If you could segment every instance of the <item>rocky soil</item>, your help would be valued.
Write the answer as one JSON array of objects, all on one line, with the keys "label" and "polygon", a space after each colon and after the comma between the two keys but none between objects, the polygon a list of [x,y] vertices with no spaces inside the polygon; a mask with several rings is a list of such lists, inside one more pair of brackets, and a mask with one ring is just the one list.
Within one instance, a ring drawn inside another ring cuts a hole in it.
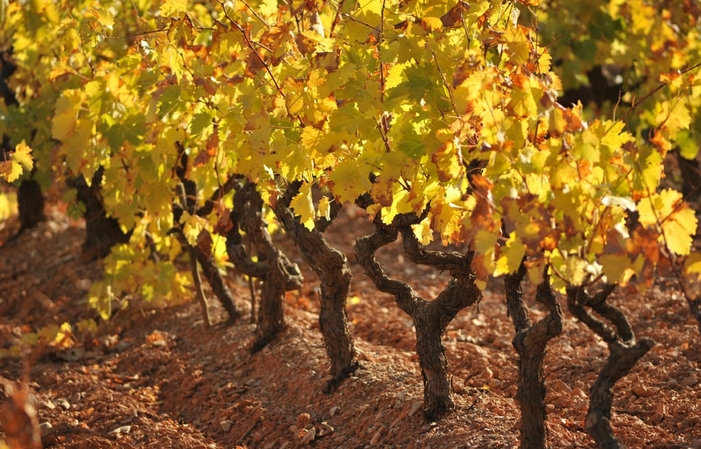
[{"label": "rocky soil", "polygon": [[[448,328],[444,340],[451,366],[457,406],[452,414],[436,422],[426,422],[421,414],[422,387],[411,320],[397,308],[391,297],[378,293],[354,261],[354,279],[348,309],[362,367],[333,394],[321,393],[329,374],[318,322],[318,279],[305,267],[305,288],[286,297],[287,330],[270,346],[252,357],[248,351],[254,327],[247,315],[234,325],[225,323],[225,311],[213,304],[217,325],[210,329],[204,327],[197,303],[191,302],[157,310],[139,302],[117,313],[109,322],[100,322],[97,333],[84,335],[75,347],[63,350],[46,347],[26,348],[24,358],[0,358],[0,376],[11,381],[20,380],[29,393],[25,401],[20,393],[7,391],[18,384],[5,381],[5,394],[0,387],[0,402],[5,402],[0,439],[8,439],[15,424],[23,431],[25,412],[35,407],[46,447],[67,448],[366,448],[512,448],[518,445],[519,410],[515,401],[517,356],[510,343],[514,333],[498,283],[493,284],[478,307],[463,310]],[[701,448],[701,349],[698,327],[671,281],[661,279],[645,294],[630,290],[619,293],[614,302],[629,314],[638,336],[649,336],[658,343],[616,387],[613,422],[617,436],[631,448]],[[11,348],[22,334],[50,325],[97,317],[84,302],[91,283],[100,278],[100,263],[83,260],[80,249],[84,235],[83,223],[67,218],[63,205],[51,206],[49,221],[9,242],[17,224],[14,218],[0,224],[0,348]],[[549,442],[553,448],[594,448],[584,428],[588,390],[604,362],[607,346],[567,313],[563,334],[550,345],[546,362]],[[391,275],[407,280],[426,298],[433,298],[448,281],[445,276],[405,262],[399,246],[391,246],[380,254]],[[329,230],[327,238],[353,260],[353,239],[371,231],[361,212],[349,208]],[[228,279],[242,310],[251,310],[248,284],[232,274]],[[281,236],[280,243],[303,267],[291,244]],[[545,314],[534,305],[531,310],[535,320]]]}]

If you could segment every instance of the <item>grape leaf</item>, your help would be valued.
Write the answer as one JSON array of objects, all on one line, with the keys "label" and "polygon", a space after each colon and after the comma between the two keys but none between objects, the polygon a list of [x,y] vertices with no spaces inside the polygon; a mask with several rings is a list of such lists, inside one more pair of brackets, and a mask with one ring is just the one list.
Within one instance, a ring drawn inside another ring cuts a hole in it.
[{"label": "grape leaf", "polygon": [[315,216],[315,209],[312,200],[311,189],[311,185],[305,182],[300,188],[298,194],[291,200],[290,207],[294,211],[296,216],[299,216],[302,224],[310,231],[314,229],[315,224],[314,220]]},{"label": "grape leaf", "polygon": [[519,267],[525,255],[527,247],[520,240],[516,233],[512,231],[505,245],[502,249],[499,257],[497,260],[494,275],[498,276],[515,272]]}]

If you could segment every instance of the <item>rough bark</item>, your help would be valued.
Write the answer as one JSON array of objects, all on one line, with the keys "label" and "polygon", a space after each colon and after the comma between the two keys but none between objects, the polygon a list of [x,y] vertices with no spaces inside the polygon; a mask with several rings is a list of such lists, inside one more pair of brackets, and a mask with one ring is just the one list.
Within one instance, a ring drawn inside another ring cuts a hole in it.
[{"label": "rough bark", "polygon": [[[227,312],[231,322],[237,321],[241,315],[234,302],[233,296],[217,267],[211,254],[205,251],[198,245],[191,246],[184,237],[182,229],[178,229],[184,245],[190,254],[192,275],[196,285],[198,299],[201,305],[204,320],[207,326],[211,326],[211,322],[207,300],[200,285],[201,279],[198,267],[198,262],[203,274],[213,292]],[[178,195],[181,203],[173,202],[173,215],[174,223],[178,224],[185,209],[192,215],[205,216],[212,212],[215,202],[233,188],[235,177],[231,178],[209,199],[205,202],[205,206],[197,209],[197,188],[196,183],[186,178],[188,159],[187,154],[181,144],[176,143],[180,153],[180,162],[175,170],[180,182],[178,186]]]},{"label": "rough bark", "polygon": [[[195,294],[200,305],[204,324],[208,328],[212,326],[212,322],[206,295],[204,291],[198,266],[197,253],[194,246],[190,244],[184,236],[181,228],[179,232],[183,235],[182,239],[184,246],[187,250],[190,262],[192,276],[195,288]],[[196,192],[196,188],[193,181],[188,183],[189,192],[187,192],[184,182],[179,183],[176,188],[180,202],[182,208],[173,207],[174,222],[180,224],[180,218],[182,214],[182,210],[186,209],[189,213],[193,212],[196,202],[192,197]],[[180,181],[184,181],[182,176]],[[188,199],[188,193],[191,195]]]},{"label": "rough bark", "polygon": [[550,312],[547,316],[533,325],[528,317],[528,311],[523,299],[521,284],[526,272],[523,262],[516,273],[506,275],[504,279],[507,307],[515,327],[516,333],[512,343],[519,356],[518,384],[517,397],[521,410],[520,447],[525,448],[547,448],[546,408],[545,399],[546,392],[543,365],[548,342],[562,332],[562,311],[551,289],[548,277],[546,272],[543,282],[537,287],[536,300],[546,306]]},{"label": "rough bark", "polygon": [[[639,360],[654,346],[655,342],[649,338],[642,338],[637,341],[629,322],[621,311],[605,302],[614,289],[615,285],[608,285],[594,297],[588,295],[582,287],[571,287],[567,289],[568,307],[572,314],[590,328],[608,344],[609,355],[590,392],[590,404],[585,423],[586,428],[600,449],[621,449],[626,447],[614,435],[610,423],[614,384],[627,375]],[[613,325],[613,328],[591,314],[585,307],[590,308]]]},{"label": "rough bark", "polygon": [[41,222],[46,220],[44,209],[44,198],[39,183],[33,179],[26,179],[21,182],[17,192],[17,198],[20,223],[20,228],[19,233],[36,226]]},{"label": "rough bark", "polygon": [[124,233],[115,218],[107,216],[100,192],[100,187],[104,170],[101,166],[94,174],[90,186],[82,176],[68,180],[68,186],[77,189],[77,200],[83,203],[85,207],[86,238],[83,248],[84,257],[88,259],[103,258],[108,255],[113,245],[129,242],[130,233]]},{"label": "rough bark", "polygon": [[352,273],[346,258],[343,253],[331,247],[319,231],[325,226],[321,222],[311,231],[302,225],[289,208],[290,201],[299,191],[299,182],[289,185],[284,197],[278,200],[275,209],[276,216],[299,249],[304,260],[319,277],[321,285],[319,324],[324,338],[326,350],[331,364],[331,377],[326,387],[326,392],[333,392],[358,366],[355,348],[349,328],[345,305],[350,288]]},{"label": "rough bark", "polygon": [[194,248],[196,258],[199,263],[202,270],[202,274],[209,284],[213,292],[227,312],[232,323],[236,321],[242,316],[235,304],[233,294],[225,282],[223,277],[217,267],[211,254],[206,253],[196,245]]},{"label": "rough bark", "polygon": [[635,364],[655,345],[654,341],[648,338],[642,338],[634,343],[626,343],[615,341],[609,344],[610,353],[605,364],[590,391],[590,404],[585,423],[587,430],[600,449],[621,449],[626,447],[614,436],[610,423],[613,398],[613,388],[616,383],[631,371]]},{"label": "rough bark", "polygon": [[[398,306],[412,318],[417,334],[417,349],[424,385],[424,416],[431,421],[454,407],[449,368],[441,338],[447,326],[460,310],[479,301],[482,295],[480,290],[474,283],[475,278],[471,268],[473,253],[462,254],[455,252],[427,251],[420,245],[411,228],[411,224],[420,222],[421,218],[411,215],[399,215],[390,226],[383,224],[378,217],[375,221],[375,233],[358,239],[355,246],[356,258],[380,291],[393,295]],[[418,295],[407,283],[391,278],[385,274],[381,264],[375,259],[375,252],[380,248],[396,240],[400,231],[402,235],[405,252],[408,258],[414,262],[435,267],[442,270],[447,269],[451,274],[452,278],[447,286],[434,301],[428,301]]]},{"label": "rough bark", "polygon": [[[227,236],[227,254],[240,271],[249,276],[263,279],[256,334],[251,350],[254,354],[269,344],[284,327],[283,300],[286,291],[301,288],[303,279],[298,267],[294,264],[275,246],[263,220],[262,212],[263,201],[254,184],[248,181],[241,181],[234,195],[234,207],[230,215],[232,227]],[[258,256],[257,262],[252,259],[242,242],[242,231],[250,240],[251,246]]]},{"label": "rough bark", "polygon": [[687,159],[681,156],[680,151],[677,151],[676,154],[679,167],[681,172],[682,182],[682,192],[686,201],[692,201],[697,199],[701,193],[701,165],[698,159]]}]

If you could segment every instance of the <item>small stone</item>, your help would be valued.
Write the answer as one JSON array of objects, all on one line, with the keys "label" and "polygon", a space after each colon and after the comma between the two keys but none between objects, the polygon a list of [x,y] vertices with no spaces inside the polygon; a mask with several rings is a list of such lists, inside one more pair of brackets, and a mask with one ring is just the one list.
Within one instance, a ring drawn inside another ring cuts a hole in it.
[{"label": "small stone", "polygon": [[699,383],[699,379],[695,376],[693,375],[685,378],[681,380],[680,384],[686,387],[690,387],[694,386]]},{"label": "small stone", "polygon": [[220,422],[220,426],[224,432],[228,432],[231,428],[233,424],[233,421],[228,419]]},{"label": "small stone", "polygon": [[38,408],[44,407],[50,410],[54,410],[56,409],[56,405],[50,400],[46,399],[48,400],[38,402],[40,403]]},{"label": "small stone", "polygon": [[632,389],[633,393],[639,397],[649,397],[653,395],[654,391],[646,386],[642,384],[637,384],[632,387]]},{"label": "small stone", "polygon": [[117,428],[110,431],[109,434],[119,435],[131,433],[132,426],[130,425],[124,425],[126,426],[121,426]]},{"label": "small stone", "polygon": [[316,430],[313,428],[310,429],[305,431],[303,436],[301,440],[301,444],[303,445],[308,444],[312,442],[316,436]]},{"label": "small stone", "polygon": [[56,399],[56,404],[62,408],[67,411],[68,410],[72,407],[71,406],[69,402],[66,398],[60,398]]},{"label": "small stone", "polygon": [[39,424],[39,428],[40,434],[42,438],[50,434],[53,434],[54,430],[52,424],[49,422],[43,422]]},{"label": "small stone", "polygon": [[43,422],[39,424],[39,429],[41,438],[42,446],[45,448],[53,446],[58,444],[58,440],[54,431],[54,429],[50,422]]},{"label": "small stone", "polygon": [[413,403],[409,412],[409,416],[413,416],[423,405],[423,402],[421,401],[417,401]]},{"label": "small stone", "polygon": [[330,417],[334,417],[339,410],[340,409],[339,406],[332,406],[329,412]]},{"label": "small stone", "polygon": [[334,432],[334,428],[324,421],[323,420],[319,426],[319,429],[317,433],[319,437],[327,436],[328,435]]}]

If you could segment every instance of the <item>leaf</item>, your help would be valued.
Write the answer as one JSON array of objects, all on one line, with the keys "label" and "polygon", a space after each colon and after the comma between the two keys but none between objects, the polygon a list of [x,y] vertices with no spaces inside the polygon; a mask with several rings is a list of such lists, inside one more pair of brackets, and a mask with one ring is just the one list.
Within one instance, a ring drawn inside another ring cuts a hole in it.
[{"label": "leaf", "polygon": [[602,268],[603,274],[607,277],[606,282],[611,283],[616,283],[625,286],[636,273],[636,267],[630,259],[628,255],[622,254],[604,254],[597,259]]},{"label": "leaf", "polygon": [[197,246],[198,240],[200,233],[208,228],[209,222],[205,219],[196,215],[191,215],[187,212],[184,212],[181,221],[184,236],[185,236],[190,246]]},{"label": "leaf", "polygon": [[52,135],[54,138],[62,141],[72,133],[75,129],[79,111],[84,96],[79,90],[67,90],[62,93],[61,97],[57,100],[55,114],[52,120]]},{"label": "leaf", "polygon": [[522,29],[520,28],[511,28],[507,29],[503,36],[503,41],[507,46],[507,53],[511,62],[518,65],[526,63],[530,56],[531,50],[531,46],[530,42]]},{"label": "leaf", "polygon": [[443,24],[441,18],[437,17],[425,17],[421,19],[421,24],[426,31],[439,31],[443,28]]},{"label": "leaf", "polygon": [[506,274],[513,273],[518,269],[526,252],[526,246],[520,240],[516,233],[512,232],[510,235],[497,260],[494,275],[499,276]]},{"label": "leaf", "polygon": [[650,197],[642,199],[638,204],[639,220],[642,225],[651,228],[656,228],[659,224],[662,233],[657,240],[661,243],[666,242],[669,250],[678,255],[688,255],[691,249],[692,238],[695,234],[698,222],[694,212],[687,203],[683,201],[681,193],[670,189],[665,189],[659,193],[655,193]]},{"label": "leaf", "polygon": [[684,260],[684,266],[683,264],[684,271],[684,275],[687,276],[695,275],[695,279],[701,278],[701,253],[693,252]]},{"label": "leaf", "polygon": [[167,18],[174,17],[178,17],[181,12],[187,12],[188,0],[163,0],[163,2],[159,9],[162,16]]},{"label": "leaf", "polygon": [[0,162],[0,176],[4,178],[7,182],[14,182],[25,171],[31,171],[34,165],[31,153],[32,150],[23,142],[16,146],[15,151],[10,154],[10,161]]},{"label": "leaf", "polygon": [[319,202],[317,209],[317,218],[322,218],[327,220],[331,220],[331,204],[328,196],[322,196]]},{"label": "leaf", "polygon": [[336,198],[343,203],[348,202],[354,202],[357,198],[371,189],[372,185],[368,177],[368,173],[363,173],[358,165],[358,160],[350,159],[342,162],[336,166],[330,177],[331,181],[337,187],[333,189]]},{"label": "leaf", "polygon": [[23,142],[16,146],[14,153],[12,155],[13,160],[20,164],[24,169],[28,171],[32,170],[34,163],[31,155],[32,149]]},{"label": "leaf", "polygon": [[691,123],[691,116],[686,106],[677,100],[671,107],[669,102],[667,101],[662,103],[654,120],[661,125],[671,136],[675,136],[678,131],[682,129],[687,129]]},{"label": "leaf", "polygon": [[315,209],[312,201],[311,188],[311,184],[303,183],[297,195],[291,200],[290,207],[294,211],[296,216],[299,216],[302,224],[309,230],[313,230],[315,225],[314,221],[315,215]]}]

